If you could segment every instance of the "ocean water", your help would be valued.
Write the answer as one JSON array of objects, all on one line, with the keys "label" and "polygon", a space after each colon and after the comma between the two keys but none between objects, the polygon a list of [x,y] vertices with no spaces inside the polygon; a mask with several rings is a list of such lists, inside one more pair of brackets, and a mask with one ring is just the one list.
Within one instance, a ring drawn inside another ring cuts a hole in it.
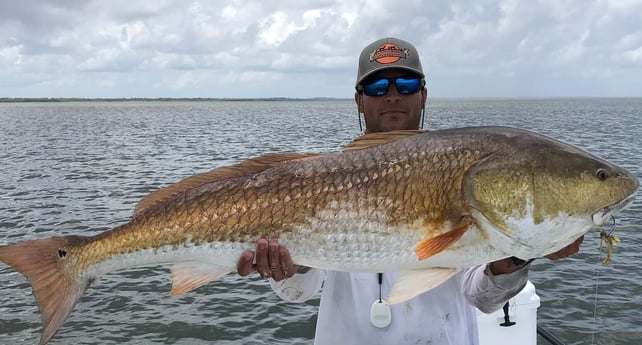
[{"label": "ocean water", "polygon": [[[149,192],[194,174],[265,153],[286,151],[333,152],[360,133],[356,110],[352,101],[309,101],[264,101],[3,103],[0,107],[0,245],[29,239],[70,234],[94,235],[127,221],[137,201]],[[167,265],[112,273],[98,280],[89,289],[50,344],[311,344],[315,329],[317,299],[301,304],[283,303],[259,277],[240,278],[234,273],[178,298],[169,297],[170,279]],[[561,261],[535,260],[529,273],[542,302],[538,312],[539,324],[568,344],[642,344],[642,292],[640,279],[642,268],[642,203],[639,196],[631,208],[618,215],[615,233],[622,239],[609,266],[601,266],[598,231],[589,232],[578,255]],[[431,100],[427,108],[426,129],[479,125],[508,125],[531,129],[587,149],[642,176],[642,99],[575,99],[499,100]],[[40,316],[28,282],[5,264],[0,264],[0,344],[36,344],[41,332]]]}]

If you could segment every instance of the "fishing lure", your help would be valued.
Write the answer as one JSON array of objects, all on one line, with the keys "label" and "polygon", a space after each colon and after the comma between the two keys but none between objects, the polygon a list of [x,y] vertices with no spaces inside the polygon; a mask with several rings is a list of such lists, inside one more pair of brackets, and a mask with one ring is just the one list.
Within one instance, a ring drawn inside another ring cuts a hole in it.
[{"label": "fishing lure", "polygon": [[607,252],[606,258],[602,260],[602,265],[606,265],[610,262],[612,257],[613,249],[620,241],[618,236],[612,234],[614,229],[614,225],[608,233],[602,227],[598,228],[600,232],[600,255],[602,252],[602,248],[603,244],[605,245]]}]

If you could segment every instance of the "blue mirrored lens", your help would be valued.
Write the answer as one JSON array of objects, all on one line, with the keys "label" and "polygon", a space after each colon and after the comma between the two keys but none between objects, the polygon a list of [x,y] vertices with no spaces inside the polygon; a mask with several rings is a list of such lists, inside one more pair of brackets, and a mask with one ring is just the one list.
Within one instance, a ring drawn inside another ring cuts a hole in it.
[{"label": "blue mirrored lens", "polygon": [[366,95],[371,96],[381,96],[385,95],[388,91],[389,85],[389,80],[387,79],[380,79],[370,84],[364,85],[364,91]]},{"label": "blue mirrored lens", "polygon": [[412,94],[416,93],[419,89],[420,85],[420,80],[417,78],[396,78],[395,83],[398,93],[406,95],[407,94]]},{"label": "blue mirrored lens", "polygon": [[421,79],[413,77],[411,78],[397,77],[399,78],[382,78],[374,82],[363,86],[364,93],[369,96],[381,96],[386,95],[389,89],[390,83],[394,81],[397,92],[404,95],[413,94],[419,91],[421,84]]}]

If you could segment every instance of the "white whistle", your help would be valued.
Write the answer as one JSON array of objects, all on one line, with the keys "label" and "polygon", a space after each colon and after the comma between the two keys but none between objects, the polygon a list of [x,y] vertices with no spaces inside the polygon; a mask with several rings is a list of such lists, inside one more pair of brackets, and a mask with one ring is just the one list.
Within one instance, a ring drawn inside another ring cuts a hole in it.
[{"label": "white whistle", "polygon": [[371,306],[370,315],[370,321],[373,326],[379,328],[384,328],[388,326],[391,322],[391,309],[389,305],[384,301],[380,300],[376,300]]}]

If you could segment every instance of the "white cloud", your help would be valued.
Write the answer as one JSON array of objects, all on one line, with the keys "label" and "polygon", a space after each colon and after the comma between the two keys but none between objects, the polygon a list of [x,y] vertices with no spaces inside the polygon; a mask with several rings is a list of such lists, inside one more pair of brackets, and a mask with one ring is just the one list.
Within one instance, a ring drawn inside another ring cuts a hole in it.
[{"label": "white cloud", "polygon": [[20,52],[22,46],[16,45],[11,45],[0,48],[0,68],[1,68],[7,71],[18,71],[23,62],[22,56]]},{"label": "white cloud", "polygon": [[624,57],[631,62],[636,63],[642,63],[642,46],[641,46],[636,49],[624,52]]},{"label": "white cloud", "polygon": [[288,23],[288,16],[282,12],[275,12],[259,23],[259,28],[261,32],[258,36],[260,45],[261,44],[269,46],[278,46],[288,38],[296,29],[293,23]]},{"label": "white cloud", "polygon": [[[382,0],[336,1],[332,0],[294,1],[221,0],[215,1],[141,0],[44,2],[35,0],[0,2],[0,96],[27,96],[48,90],[41,85],[58,85],[55,92],[68,97],[90,95],[169,97],[206,95],[211,97],[316,96],[351,97],[357,57],[362,47],[374,39],[386,36],[396,36],[414,42],[421,54],[431,87],[431,95],[457,97],[487,95],[500,96],[532,95],[533,89],[545,95],[550,78],[555,78],[559,95],[578,96],[577,89],[589,96],[598,96],[616,89],[642,91],[642,87],[630,84],[642,79],[642,1],[594,0],[535,1],[409,0],[403,4]],[[477,81],[484,81],[485,89],[460,87]],[[577,82],[595,84],[594,88],[576,87]],[[598,85],[610,85],[608,91]]]},{"label": "white cloud", "polygon": [[[187,71],[179,73],[175,78],[162,85],[175,89],[184,89],[190,87],[200,87],[205,80],[205,76],[202,72],[198,71]],[[162,86],[157,84],[156,86]]]}]

